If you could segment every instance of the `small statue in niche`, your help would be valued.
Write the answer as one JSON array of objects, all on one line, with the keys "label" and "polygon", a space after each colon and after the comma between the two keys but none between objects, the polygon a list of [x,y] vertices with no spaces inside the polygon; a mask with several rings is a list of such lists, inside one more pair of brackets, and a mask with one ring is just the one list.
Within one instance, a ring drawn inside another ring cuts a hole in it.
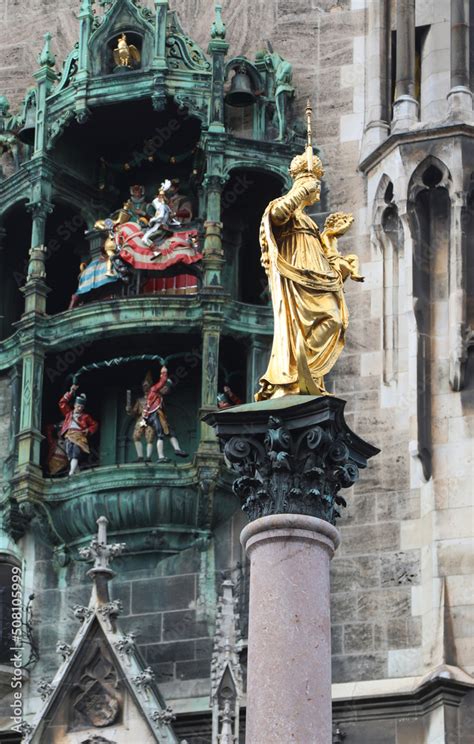
[{"label": "small statue in niche", "polygon": [[294,94],[294,87],[292,84],[293,70],[292,65],[273,50],[271,43],[267,40],[267,45],[269,53],[265,56],[265,61],[268,71],[274,75],[274,93],[278,126],[278,134],[277,141],[283,141],[286,135],[286,131],[288,114],[288,104]]},{"label": "small statue in niche", "polygon": [[161,233],[165,236],[169,235],[173,228],[181,226],[181,224],[175,217],[168,203],[167,193],[171,186],[171,181],[166,179],[161,185],[156,197],[152,203],[155,213],[149,222],[149,227],[144,234],[143,238],[143,242],[146,246],[150,246],[155,240],[159,239]]},{"label": "small statue in niche", "polygon": [[138,67],[141,60],[141,56],[139,51],[135,45],[127,43],[127,38],[125,33],[122,33],[117,42],[117,46],[113,51],[114,60],[117,68],[134,69]]},{"label": "small statue in niche", "polygon": [[73,405],[72,401],[78,389],[79,385],[73,384],[68,392],[63,395],[59,402],[59,408],[64,417],[59,436],[63,437],[66,443],[66,452],[70,467],[68,475],[71,476],[77,472],[79,465],[85,454],[90,454],[89,439],[97,430],[99,425],[90,415],[85,412],[85,408],[87,400],[85,394],[77,395]]},{"label": "small statue in niche", "polygon": [[228,385],[224,385],[222,393],[218,393],[217,398],[217,405],[220,410],[226,409],[234,406],[239,405],[242,403],[241,399],[234,393]]},{"label": "small statue in niche", "polygon": [[[150,425],[143,426],[143,414],[147,401],[147,397],[153,383],[151,371],[148,371],[142,383],[143,396],[136,399],[132,406],[131,394],[131,390],[127,390],[126,414],[135,418],[135,424],[132,437],[134,442],[137,456],[137,462],[150,462],[152,457],[153,445],[156,437],[154,428]],[[146,455],[144,459],[143,445],[142,441],[144,435],[146,446]]]},{"label": "small statue in niche", "polygon": [[166,195],[168,200],[168,204],[172,212],[181,225],[192,223],[193,215],[193,210],[192,203],[188,196],[179,193],[179,179],[173,179]]},{"label": "small statue in niche", "polygon": [[338,238],[342,235],[345,234],[352,224],[354,219],[351,213],[336,212],[329,215],[326,220],[323,232],[321,234],[321,241],[326,255],[330,264],[335,266],[345,280],[348,276],[354,281],[363,282],[364,278],[359,271],[359,259],[357,255],[353,254],[349,254],[342,256],[337,247]]},{"label": "small statue in niche", "polygon": [[163,405],[163,396],[169,393],[171,389],[171,382],[168,377],[167,367],[163,366],[161,370],[159,381],[150,387],[148,392],[141,422],[142,427],[150,426],[154,429],[157,440],[157,445],[158,463],[162,463],[169,462],[169,458],[165,457],[164,452],[164,436],[168,437],[176,455],[180,457],[187,457],[189,454],[181,449],[177,438],[170,426]]},{"label": "small statue in niche", "polygon": [[144,229],[148,226],[149,221],[149,217],[153,215],[153,210],[150,204],[146,201],[145,192],[145,187],[140,184],[135,184],[129,187],[129,199],[124,203],[123,208],[128,214],[128,221],[133,222],[139,225]]}]

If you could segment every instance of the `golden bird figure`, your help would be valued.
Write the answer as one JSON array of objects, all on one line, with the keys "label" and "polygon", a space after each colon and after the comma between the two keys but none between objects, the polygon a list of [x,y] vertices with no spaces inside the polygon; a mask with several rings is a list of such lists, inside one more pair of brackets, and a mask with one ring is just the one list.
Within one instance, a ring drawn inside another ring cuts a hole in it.
[{"label": "golden bird figure", "polygon": [[139,64],[141,59],[140,53],[136,46],[132,44],[130,46],[127,42],[127,38],[124,32],[118,39],[117,46],[113,51],[114,59],[116,66],[130,68]]}]

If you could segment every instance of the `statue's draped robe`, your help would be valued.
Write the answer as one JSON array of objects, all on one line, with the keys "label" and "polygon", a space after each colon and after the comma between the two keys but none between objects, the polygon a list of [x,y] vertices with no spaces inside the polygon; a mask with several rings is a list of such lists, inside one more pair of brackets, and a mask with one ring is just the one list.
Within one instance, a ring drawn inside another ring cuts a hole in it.
[{"label": "statue's draped robe", "polygon": [[329,261],[324,252],[317,225],[303,210],[302,203],[308,191],[296,183],[288,194],[270,203],[263,216],[260,235],[263,255],[268,252],[268,275],[274,313],[274,338],[269,366],[260,381],[261,388],[256,397],[256,401],[287,393],[325,394],[323,378],[334,365],[344,346],[344,336],[348,323],[348,313],[343,290],[343,276],[336,261]]}]

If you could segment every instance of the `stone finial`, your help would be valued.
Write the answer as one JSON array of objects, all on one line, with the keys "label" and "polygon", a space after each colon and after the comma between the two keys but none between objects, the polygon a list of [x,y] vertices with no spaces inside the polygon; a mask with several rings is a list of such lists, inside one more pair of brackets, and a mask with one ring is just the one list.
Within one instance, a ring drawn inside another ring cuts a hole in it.
[{"label": "stone finial", "polygon": [[222,6],[220,3],[216,3],[215,8],[215,17],[213,23],[211,27],[211,38],[216,39],[225,40],[226,34],[226,26],[222,19]]},{"label": "stone finial", "polygon": [[114,600],[100,606],[99,611],[103,617],[108,619],[117,617],[123,610],[123,606],[121,600]]},{"label": "stone finial", "polygon": [[79,549],[79,554],[87,560],[94,559],[94,566],[92,570],[96,573],[99,572],[110,572],[110,568],[109,564],[111,559],[122,554],[126,547],[126,543],[121,543],[107,544],[107,527],[108,521],[105,516],[100,516],[97,521],[98,527],[98,533],[97,537],[93,539],[89,547]]},{"label": "stone finial", "polygon": [[222,585],[222,594],[218,600],[216,616],[216,627],[214,639],[214,648],[211,663],[211,703],[213,719],[213,728],[220,731],[219,743],[224,744],[234,744],[233,720],[237,719],[242,691],[242,673],[239,656],[240,646],[240,636],[238,628],[238,616],[235,611],[236,601],[234,583],[229,579],[225,579]]},{"label": "stone finial", "polygon": [[53,67],[56,60],[54,55],[52,54],[50,44],[52,37],[51,33],[47,32],[44,36],[45,43],[41,52],[38,58],[38,62],[40,66]]},{"label": "stone finial", "polygon": [[136,646],[135,640],[138,634],[134,632],[130,632],[124,636],[114,643],[114,645],[117,650],[119,654],[125,656],[128,660],[129,665],[130,663],[130,656],[135,652]]},{"label": "stone finial", "polygon": [[73,652],[73,648],[71,645],[64,642],[58,641],[56,645],[56,653],[62,655],[64,662],[71,656]]},{"label": "stone finial", "polygon": [[94,612],[89,608],[81,605],[75,604],[72,608],[73,613],[76,619],[80,620],[82,622],[86,621]]},{"label": "stone finial", "polygon": [[156,710],[151,715],[152,719],[158,726],[169,725],[176,719],[176,715],[170,706],[167,706],[164,710],[160,711]]},{"label": "stone finial", "polygon": [[213,425],[222,444],[226,464],[238,474],[233,486],[234,493],[241,498],[244,510],[251,521],[261,517],[276,514],[298,514],[320,518],[334,525],[339,514],[338,507],[347,505],[340,493],[341,489],[351,487],[359,478],[359,468],[366,467],[368,459],[380,451],[363,440],[348,428],[343,415],[345,401],[327,396],[289,395],[279,399],[240,406],[204,416],[204,420]]},{"label": "stone finial", "polygon": [[17,728],[17,729],[22,736],[24,738],[28,737],[33,731],[33,727],[25,721],[22,721]]},{"label": "stone finial", "polygon": [[42,678],[39,683],[37,687],[37,691],[40,695],[43,702],[50,697],[54,690],[54,688],[46,679]]},{"label": "stone finial", "polygon": [[151,667],[147,667],[146,669],[132,679],[133,684],[139,689],[139,691],[144,693],[146,698],[148,696],[148,689],[153,683],[155,679],[155,675]]}]

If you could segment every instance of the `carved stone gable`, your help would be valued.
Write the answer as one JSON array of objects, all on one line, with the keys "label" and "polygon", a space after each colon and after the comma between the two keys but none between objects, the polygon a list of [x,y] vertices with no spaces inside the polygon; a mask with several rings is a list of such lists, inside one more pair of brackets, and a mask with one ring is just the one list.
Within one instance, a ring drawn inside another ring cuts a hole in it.
[{"label": "carved stone gable", "polygon": [[118,720],[122,710],[123,698],[120,688],[119,674],[104,648],[96,642],[92,651],[80,670],[79,679],[73,687],[71,692],[70,709],[70,728],[74,729],[92,726],[105,727],[113,724]]}]

